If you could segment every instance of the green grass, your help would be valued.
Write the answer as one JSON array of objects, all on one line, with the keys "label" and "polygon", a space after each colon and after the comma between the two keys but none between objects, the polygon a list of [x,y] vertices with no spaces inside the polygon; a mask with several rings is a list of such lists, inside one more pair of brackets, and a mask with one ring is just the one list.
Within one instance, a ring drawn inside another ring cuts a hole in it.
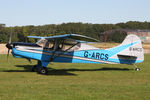
[{"label": "green grass", "polygon": [[41,75],[34,72],[30,72],[32,65],[36,64],[36,61],[33,61],[33,64],[29,64],[25,59],[17,59],[10,56],[8,61],[8,63],[6,59],[6,55],[0,55],[0,100],[150,100],[150,54],[146,54],[144,62],[136,65],[142,70],[138,71],[134,71],[134,66],[128,65],[123,65],[93,64],[74,64],[56,63],[48,64],[49,71],[48,75]]}]

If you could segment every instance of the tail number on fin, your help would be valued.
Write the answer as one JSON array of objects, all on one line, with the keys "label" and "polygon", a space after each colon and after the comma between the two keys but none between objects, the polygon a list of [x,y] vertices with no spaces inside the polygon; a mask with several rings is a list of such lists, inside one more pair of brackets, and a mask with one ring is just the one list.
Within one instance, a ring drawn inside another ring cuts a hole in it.
[{"label": "tail number on fin", "polygon": [[130,47],[129,50],[132,51],[142,52],[142,48],[136,48]]}]

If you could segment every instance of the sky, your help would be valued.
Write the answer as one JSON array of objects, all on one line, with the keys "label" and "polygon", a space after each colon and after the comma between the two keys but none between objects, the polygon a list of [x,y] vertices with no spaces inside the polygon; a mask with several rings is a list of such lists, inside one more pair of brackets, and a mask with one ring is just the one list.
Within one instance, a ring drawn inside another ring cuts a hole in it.
[{"label": "sky", "polygon": [[150,22],[150,0],[0,0],[0,24],[4,23],[7,26],[18,26],[35,25],[56,24],[66,23],[71,22],[80,22],[84,23],[103,24],[114,24],[122,22],[133,21],[139,21],[143,22],[146,21]]}]

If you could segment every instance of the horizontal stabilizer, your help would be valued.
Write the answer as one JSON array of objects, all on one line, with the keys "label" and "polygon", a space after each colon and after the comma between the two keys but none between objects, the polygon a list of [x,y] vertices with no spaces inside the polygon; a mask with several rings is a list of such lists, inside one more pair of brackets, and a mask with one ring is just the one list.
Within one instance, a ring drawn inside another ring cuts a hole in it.
[{"label": "horizontal stabilizer", "polygon": [[116,55],[120,58],[118,59],[125,59],[136,60],[138,58],[136,56],[126,55],[122,55],[118,54]]}]

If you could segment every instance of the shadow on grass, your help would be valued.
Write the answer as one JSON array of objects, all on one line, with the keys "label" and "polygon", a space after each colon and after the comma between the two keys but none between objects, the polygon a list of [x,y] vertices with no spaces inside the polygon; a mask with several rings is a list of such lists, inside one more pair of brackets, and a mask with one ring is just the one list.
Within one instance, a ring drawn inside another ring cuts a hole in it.
[{"label": "shadow on grass", "polygon": [[[63,75],[61,76],[65,75],[69,75],[76,76],[76,74],[72,73],[69,72],[82,71],[127,71],[132,70],[134,69],[122,68],[114,68],[102,67],[104,68],[92,69],[77,69],[73,68],[69,69],[58,69],[48,68],[48,75]],[[1,72],[33,72],[31,70],[33,65],[16,65],[16,67],[22,67],[25,69],[23,70],[18,70],[20,69],[16,70],[4,70]]]},{"label": "shadow on grass", "polygon": [[[69,75],[76,76],[76,74],[71,73],[67,71],[65,71],[61,70],[63,71],[51,68],[48,68],[48,74],[46,75],[63,75],[61,76],[65,75]],[[25,68],[21,70],[20,69],[16,70],[3,70],[0,72],[32,72],[32,69],[33,65],[16,65],[16,67],[21,67]]]}]

